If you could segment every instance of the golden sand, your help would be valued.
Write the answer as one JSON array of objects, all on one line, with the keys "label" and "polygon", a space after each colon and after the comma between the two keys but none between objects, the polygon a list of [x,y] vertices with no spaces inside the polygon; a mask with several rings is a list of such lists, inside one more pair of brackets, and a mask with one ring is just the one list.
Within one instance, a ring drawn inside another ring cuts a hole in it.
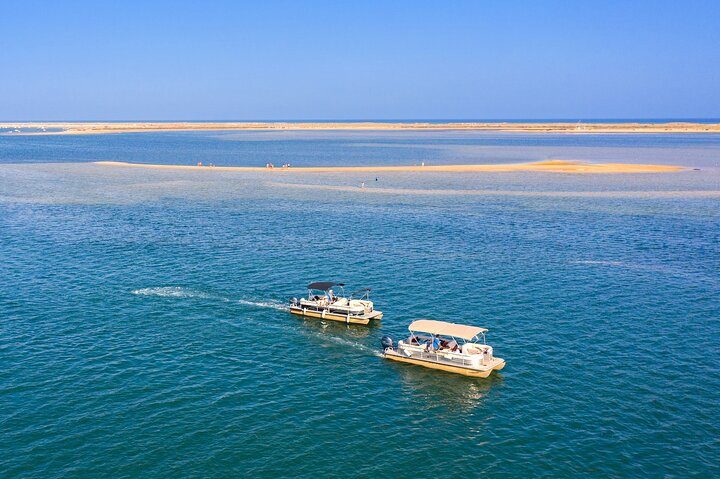
[{"label": "golden sand", "polygon": [[60,131],[52,132],[10,133],[15,135],[26,134],[41,135],[64,134],[94,134],[173,131],[266,130],[285,130],[289,131],[306,130],[393,130],[397,131],[444,130],[500,131],[534,133],[715,133],[720,133],[720,123],[708,124],[688,122],[648,123],[580,123],[558,122],[535,123],[483,122],[452,122],[444,123],[410,122],[394,123],[380,122],[198,122],[33,122],[0,124],[0,128],[28,128],[39,129],[43,128],[60,129]]},{"label": "golden sand", "polygon": [[95,162],[96,165],[136,168],[176,170],[255,172],[264,172],[270,174],[316,173],[357,172],[416,172],[421,173],[444,172],[460,173],[477,172],[512,172],[525,171],[559,173],[585,174],[677,172],[686,169],[680,166],[613,163],[590,163],[575,161],[552,160],[538,162],[506,164],[431,165],[425,166],[341,166],[274,168],[254,167],[218,166],[173,165],[146,164],[108,161]]}]

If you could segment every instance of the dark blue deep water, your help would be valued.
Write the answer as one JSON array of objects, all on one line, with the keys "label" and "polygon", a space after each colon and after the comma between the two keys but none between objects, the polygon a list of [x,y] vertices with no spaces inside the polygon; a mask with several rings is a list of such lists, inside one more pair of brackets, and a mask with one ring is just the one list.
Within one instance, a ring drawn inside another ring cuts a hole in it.
[{"label": "dark blue deep water", "polygon": [[[0,137],[0,478],[115,477],[438,477],[718,477],[720,449],[720,138],[716,136],[544,136],[453,133],[234,133]],[[94,159],[165,163],[266,164],[391,164],[526,161],[549,158],[677,163],[700,168],[672,174],[566,175],[536,173],[437,174],[387,173],[376,179],[355,173],[274,175],[263,173],[129,169],[90,164]],[[404,336],[408,322],[422,316],[490,327],[489,341],[509,365],[499,374],[480,380],[384,361],[378,354],[381,335]],[[386,317],[373,328],[291,318],[283,306],[289,297],[303,294],[306,283],[327,278],[373,288],[373,298]]]}]

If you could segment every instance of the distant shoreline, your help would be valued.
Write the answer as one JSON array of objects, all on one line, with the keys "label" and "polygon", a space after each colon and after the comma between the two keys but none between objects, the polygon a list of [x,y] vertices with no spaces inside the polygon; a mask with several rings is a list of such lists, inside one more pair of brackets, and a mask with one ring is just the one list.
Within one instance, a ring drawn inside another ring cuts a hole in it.
[{"label": "distant shoreline", "polygon": [[102,166],[170,170],[211,171],[259,172],[272,174],[357,172],[417,172],[421,173],[444,172],[464,173],[479,172],[538,172],[584,174],[648,173],[661,173],[682,171],[688,169],[682,166],[616,163],[590,163],[574,161],[552,160],[530,163],[498,164],[431,165],[423,166],[341,166],[273,168],[261,167],[182,165],[173,165],[151,164],[105,161],[95,162],[94,164]]},{"label": "distant shoreline", "polygon": [[[179,131],[329,131],[335,130],[348,131],[410,131],[443,130],[520,132],[525,133],[564,133],[587,134],[628,133],[720,133],[720,123],[680,122],[653,123],[649,122],[597,123],[569,122],[447,122],[443,123],[427,122],[166,122],[2,122],[0,128],[13,130],[32,129],[39,131],[11,131],[3,134],[8,135],[67,135]],[[56,131],[42,131],[49,129]]]}]

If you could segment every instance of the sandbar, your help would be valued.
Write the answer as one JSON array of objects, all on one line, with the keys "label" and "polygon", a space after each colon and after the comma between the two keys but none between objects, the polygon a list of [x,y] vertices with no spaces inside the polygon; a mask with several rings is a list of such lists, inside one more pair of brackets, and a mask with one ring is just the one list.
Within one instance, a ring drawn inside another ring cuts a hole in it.
[{"label": "sandbar", "polygon": [[227,166],[172,165],[134,163],[109,161],[102,161],[93,163],[102,166],[170,170],[211,171],[258,172],[273,174],[359,172],[371,172],[375,173],[388,172],[439,173],[506,172],[537,172],[583,174],[656,173],[676,172],[688,169],[682,166],[620,163],[592,163],[576,161],[555,160],[537,162],[502,164],[482,164],[385,166],[336,166],[280,168]]},{"label": "sandbar", "polygon": [[[615,123],[547,122],[388,122],[375,122],[10,122],[0,123],[0,129],[12,129],[5,135],[63,135],[182,131],[250,131],[365,130],[409,131],[438,130],[496,131],[530,133],[565,133],[588,134],[624,133],[720,133],[720,123],[676,122],[657,123],[629,122]],[[22,129],[32,129],[37,131],[22,131]]]}]

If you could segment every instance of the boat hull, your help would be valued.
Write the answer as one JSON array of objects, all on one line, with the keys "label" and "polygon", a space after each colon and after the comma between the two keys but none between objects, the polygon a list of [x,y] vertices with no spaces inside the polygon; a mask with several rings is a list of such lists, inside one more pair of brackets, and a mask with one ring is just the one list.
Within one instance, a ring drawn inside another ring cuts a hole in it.
[{"label": "boat hull", "polygon": [[505,365],[505,360],[499,360],[499,363],[485,369],[478,369],[451,365],[417,358],[409,357],[400,354],[394,351],[387,351],[383,354],[385,358],[395,361],[400,362],[417,365],[428,368],[445,371],[470,377],[486,378],[491,374],[493,370],[501,370]]},{"label": "boat hull", "polygon": [[328,320],[345,323],[367,325],[372,320],[378,320],[382,318],[382,312],[373,312],[376,313],[366,316],[357,316],[333,313],[328,311],[316,311],[304,309],[303,308],[291,307],[290,309],[290,313],[300,316]]}]

